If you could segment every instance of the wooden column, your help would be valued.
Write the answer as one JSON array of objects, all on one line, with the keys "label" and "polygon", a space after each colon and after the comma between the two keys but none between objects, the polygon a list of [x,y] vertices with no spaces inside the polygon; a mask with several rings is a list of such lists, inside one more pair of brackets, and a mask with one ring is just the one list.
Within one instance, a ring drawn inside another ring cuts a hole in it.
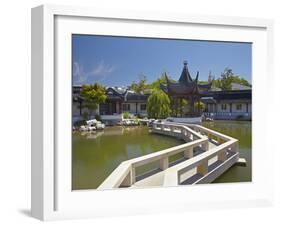
[{"label": "wooden column", "polygon": [[172,106],[172,114],[175,118],[175,107],[176,109],[175,101],[175,97],[172,97],[172,103],[173,101]]},{"label": "wooden column", "polygon": [[178,112],[178,99],[176,96],[175,101],[175,115],[177,118]]},{"label": "wooden column", "polygon": [[197,100],[197,108],[199,114],[200,112],[200,97],[198,95]]},{"label": "wooden column", "polygon": [[180,114],[181,118],[183,115],[183,111],[182,107],[183,101],[181,97],[180,99]]},{"label": "wooden column", "polygon": [[190,96],[190,104],[191,114],[194,113],[194,100],[192,96]]},{"label": "wooden column", "polygon": [[83,101],[79,100],[79,114],[81,117],[82,113],[82,102]]},{"label": "wooden column", "polygon": [[186,103],[184,115],[188,114],[189,112],[189,98],[187,97],[185,98],[186,102]]},{"label": "wooden column", "polygon": [[123,110],[122,108],[122,104],[120,100],[119,105],[119,114],[121,114]]}]

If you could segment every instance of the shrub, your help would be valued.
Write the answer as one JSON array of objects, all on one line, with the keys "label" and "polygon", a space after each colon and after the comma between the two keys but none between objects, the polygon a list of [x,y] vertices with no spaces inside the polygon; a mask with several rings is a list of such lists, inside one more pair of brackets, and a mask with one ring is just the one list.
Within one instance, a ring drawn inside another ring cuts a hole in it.
[{"label": "shrub", "polygon": [[82,125],[86,125],[86,120],[78,120],[80,121],[76,121],[74,124],[75,127],[80,127]]},{"label": "shrub", "polygon": [[86,110],[85,112],[83,112],[82,116],[83,120],[88,120],[89,118],[89,114]]},{"label": "shrub", "polygon": [[130,117],[130,116],[129,112],[124,112],[123,115],[124,120],[125,119],[129,119]]},{"label": "shrub", "polygon": [[144,117],[144,116],[138,113],[136,116],[138,119],[143,119]]},{"label": "shrub", "polygon": [[98,121],[102,121],[101,116],[99,115],[95,115],[95,119]]},{"label": "shrub", "polygon": [[243,118],[244,116],[243,115],[239,115],[235,118],[238,120],[244,119]]}]

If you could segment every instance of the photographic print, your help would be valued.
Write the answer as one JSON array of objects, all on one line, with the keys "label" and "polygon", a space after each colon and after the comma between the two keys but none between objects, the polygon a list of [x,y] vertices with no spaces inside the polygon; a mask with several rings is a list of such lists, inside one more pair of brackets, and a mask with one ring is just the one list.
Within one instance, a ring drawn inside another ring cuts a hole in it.
[{"label": "photographic print", "polygon": [[251,182],[252,178],[251,164],[252,154],[252,43],[193,40],[111,36],[72,34],[72,186],[72,190],[92,189],[105,190],[105,189],[162,187],[216,183]]}]

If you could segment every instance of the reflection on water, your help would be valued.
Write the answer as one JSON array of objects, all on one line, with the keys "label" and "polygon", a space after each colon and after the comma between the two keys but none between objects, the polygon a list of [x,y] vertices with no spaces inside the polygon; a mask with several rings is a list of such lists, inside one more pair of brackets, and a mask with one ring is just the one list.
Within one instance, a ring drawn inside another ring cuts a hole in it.
[{"label": "reflection on water", "polygon": [[116,167],[123,161],[148,154],[154,152],[174,146],[184,143],[181,141],[173,138],[155,134],[150,134],[147,127],[142,126],[138,127],[125,127],[117,126],[115,127],[107,127],[104,131],[100,131],[83,133],[73,133],[72,158],[72,185],[73,189],[92,189],[97,188]]},{"label": "reflection on water", "polygon": [[239,140],[240,157],[245,158],[247,162],[247,167],[235,166],[232,167],[222,175],[214,181],[214,183],[231,182],[250,182],[252,179],[252,126],[251,122],[247,121],[216,121],[212,122],[204,122],[203,125],[204,126],[235,138]]},{"label": "reflection on water", "polygon": [[[72,189],[94,189],[98,187],[122,161],[141,156],[177,145],[184,143],[174,138],[155,134],[150,134],[147,127],[143,126],[137,127],[124,127],[119,126],[115,127],[108,127],[103,131],[98,131],[83,133],[73,133],[72,156]],[[242,182],[251,181],[251,122],[223,121],[216,121],[212,122],[206,122],[202,124],[207,127],[238,139],[240,150],[240,157],[246,158],[247,162],[247,167],[236,166],[232,167],[221,176],[214,181],[214,183],[229,182]]]}]

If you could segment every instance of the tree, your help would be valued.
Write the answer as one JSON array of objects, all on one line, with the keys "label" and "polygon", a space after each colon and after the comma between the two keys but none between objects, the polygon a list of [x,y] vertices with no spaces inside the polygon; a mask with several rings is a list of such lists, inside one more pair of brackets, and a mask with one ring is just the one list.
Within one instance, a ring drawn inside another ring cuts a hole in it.
[{"label": "tree", "polygon": [[155,90],[153,89],[159,90],[160,88],[160,84],[167,84],[166,78],[165,75],[167,74],[163,73],[159,78],[154,81],[149,85],[150,89],[151,89]]},{"label": "tree", "polygon": [[161,90],[154,90],[150,96],[149,97],[147,103],[147,109],[148,117],[150,118],[163,119],[169,116],[171,111],[170,108],[170,100],[168,96]]},{"label": "tree", "polygon": [[212,86],[215,87],[220,88],[223,90],[231,90],[232,88],[232,83],[242,84],[241,85],[252,87],[251,86],[251,85],[246,79],[242,78],[237,75],[234,75],[234,74],[230,68],[225,68],[224,72],[221,75],[219,79],[214,79],[212,82]]},{"label": "tree", "polygon": [[194,104],[195,108],[199,110],[199,112],[202,112],[205,108],[205,104],[203,102],[199,101],[200,102],[197,102]]},{"label": "tree", "polygon": [[233,76],[232,78],[232,82],[237,83],[242,85],[251,87],[252,86],[246,79],[242,78],[241,78],[238,76]]},{"label": "tree", "polygon": [[106,94],[106,88],[101,85],[97,83],[96,83],[92,85],[83,85],[81,89],[81,96],[83,99],[82,107],[84,108],[88,108],[90,113],[90,117],[92,115],[92,111],[96,110],[98,107],[98,105],[105,102],[107,97]]},{"label": "tree", "polygon": [[140,75],[139,77],[139,81],[137,82],[133,81],[131,85],[131,89],[137,93],[140,93],[145,91],[148,87],[147,83],[147,79],[145,75]]},{"label": "tree", "polygon": [[232,85],[231,84],[233,81],[233,79],[232,79],[234,75],[232,71],[232,69],[226,68],[222,74],[221,73],[221,78],[219,80],[219,85],[222,90],[230,90],[232,89]]},{"label": "tree", "polygon": [[167,84],[166,76],[168,77],[170,81],[176,81],[171,78],[170,77],[166,72],[163,73],[161,75],[158,79],[154,81],[151,84],[150,83],[148,87],[152,90],[160,90],[160,84]]}]

